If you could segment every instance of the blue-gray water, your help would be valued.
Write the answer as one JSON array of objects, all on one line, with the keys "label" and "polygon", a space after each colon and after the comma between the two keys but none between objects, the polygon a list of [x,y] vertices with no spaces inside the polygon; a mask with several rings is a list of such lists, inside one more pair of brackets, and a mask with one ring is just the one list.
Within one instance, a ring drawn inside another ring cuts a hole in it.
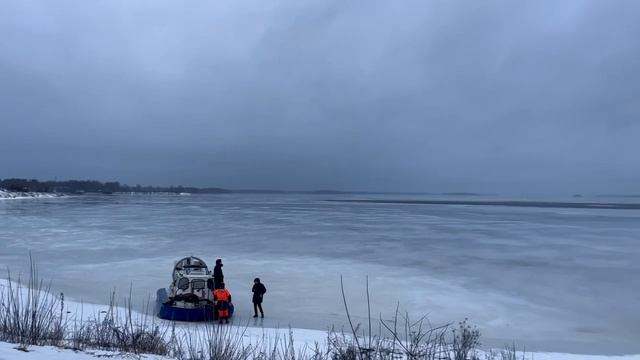
[{"label": "blue-gray water", "polygon": [[[197,255],[212,263],[218,256],[224,259],[226,281],[233,294],[239,320],[251,315],[250,288],[253,277],[260,276],[267,285],[265,326],[287,326],[325,329],[330,324],[344,325],[344,312],[340,290],[340,274],[344,277],[351,308],[361,322],[366,313],[365,278],[368,274],[374,316],[392,317],[397,303],[415,318],[427,313],[434,325],[467,318],[481,329],[485,345],[499,345],[514,341],[533,350],[562,351],[585,353],[640,353],[640,210],[574,209],[418,204],[343,203],[323,201],[340,195],[200,195],[184,196],[116,195],[24,200],[0,200],[0,264],[24,273],[29,250],[37,261],[41,277],[54,279],[54,286],[68,296],[90,302],[105,303],[114,287],[123,296],[131,284],[137,302],[141,303],[158,288],[168,285],[173,261],[185,255]],[[353,196],[349,198],[373,198],[377,196]]]}]

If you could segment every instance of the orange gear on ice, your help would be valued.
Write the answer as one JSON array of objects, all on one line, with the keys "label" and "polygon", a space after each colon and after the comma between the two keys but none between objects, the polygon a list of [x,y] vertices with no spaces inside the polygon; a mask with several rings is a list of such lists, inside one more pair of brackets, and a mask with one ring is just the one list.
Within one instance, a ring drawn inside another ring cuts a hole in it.
[{"label": "orange gear on ice", "polygon": [[220,321],[225,320],[225,322],[228,322],[229,314],[229,304],[231,301],[231,295],[229,291],[225,288],[219,288],[213,291],[214,300],[216,301],[216,307],[218,314],[218,318]]}]

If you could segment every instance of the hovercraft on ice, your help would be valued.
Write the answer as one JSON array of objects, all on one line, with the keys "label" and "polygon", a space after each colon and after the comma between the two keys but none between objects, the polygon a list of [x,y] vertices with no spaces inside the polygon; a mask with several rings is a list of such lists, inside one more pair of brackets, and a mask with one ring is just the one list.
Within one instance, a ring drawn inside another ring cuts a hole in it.
[{"label": "hovercraft on ice", "polygon": [[[216,309],[213,295],[214,287],[213,273],[202,259],[192,256],[177,261],[174,267],[172,277],[173,280],[168,289],[162,288],[157,290],[156,311],[157,316],[163,319],[179,321],[204,321],[217,320],[218,315]],[[233,304],[229,303],[229,315],[232,316],[234,308]]]}]

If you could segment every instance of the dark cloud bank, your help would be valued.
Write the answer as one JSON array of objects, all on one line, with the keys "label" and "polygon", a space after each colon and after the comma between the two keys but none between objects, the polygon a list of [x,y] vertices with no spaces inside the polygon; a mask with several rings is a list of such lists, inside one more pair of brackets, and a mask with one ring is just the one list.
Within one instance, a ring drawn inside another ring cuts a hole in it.
[{"label": "dark cloud bank", "polygon": [[466,191],[516,193],[640,193],[640,123],[640,41],[640,1],[618,1],[220,1],[198,2],[170,1],[9,1],[0,2],[0,178],[12,177],[116,179],[128,183],[286,189],[352,189],[378,191]]}]

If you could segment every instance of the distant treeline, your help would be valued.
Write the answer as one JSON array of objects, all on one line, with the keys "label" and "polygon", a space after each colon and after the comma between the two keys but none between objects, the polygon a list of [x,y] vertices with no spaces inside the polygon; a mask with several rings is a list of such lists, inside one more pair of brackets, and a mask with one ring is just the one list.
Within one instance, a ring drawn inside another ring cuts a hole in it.
[{"label": "distant treeline", "polygon": [[139,184],[132,186],[121,184],[117,181],[111,182],[103,182],[92,180],[76,180],[54,181],[41,181],[34,179],[0,179],[0,188],[11,191],[28,192],[48,192],[71,193],[104,193],[131,192],[150,193],[157,192],[180,193],[226,193],[231,191],[219,188],[201,188],[177,186],[164,187],[150,186],[143,186]]},{"label": "distant treeline", "polygon": [[0,179],[0,189],[19,192],[74,193],[72,194],[89,193],[170,193],[215,194],[231,193],[246,194],[313,194],[330,196],[343,194],[362,195],[390,194],[399,195],[434,195],[457,196],[477,196],[482,194],[467,192],[430,193],[424,192],[380,192],[358,191],[344,191],[328,189],[302,191],[259,189],[227,189],[211,187],[205,188],[178,186],[161,187],[157,186],[145,186],[138,184],[134,186],[123,184],[117,181],[105,182],[94,180],[66,180],[62,181],[52,180],[44,181],[32,179],[9,178],[11,179]]}]

